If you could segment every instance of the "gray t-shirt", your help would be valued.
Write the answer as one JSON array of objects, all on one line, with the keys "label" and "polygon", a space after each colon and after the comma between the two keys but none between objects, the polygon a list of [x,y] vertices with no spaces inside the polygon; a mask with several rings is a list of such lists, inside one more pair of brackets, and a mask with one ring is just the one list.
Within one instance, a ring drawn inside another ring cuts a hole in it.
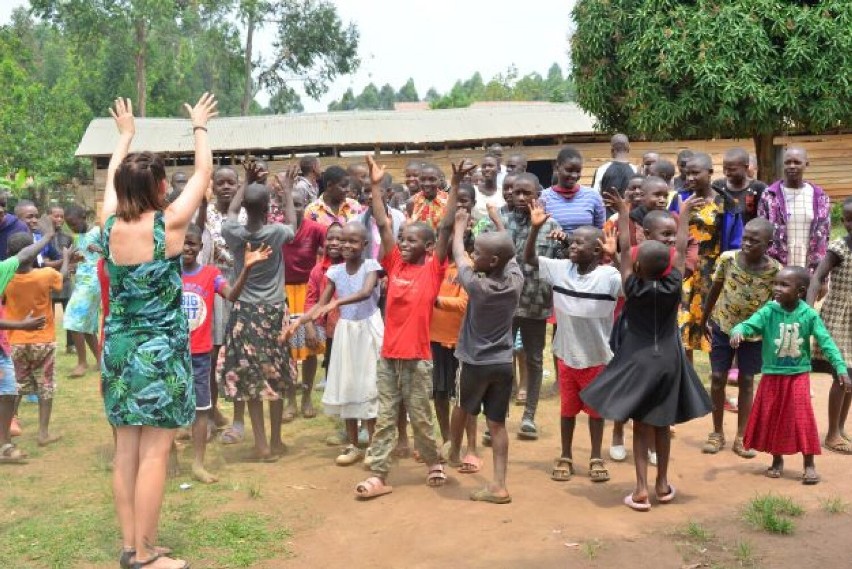
[{"label": "gray t-shirt", "polygon": [[286,300],[284,287],[285,277],[282,246],[295,238],[292,226],[275,223],[265,225],[255,232],[248,231],[246,227],[235,221],[227,220],[222,223],[222,233],[229,250],[233,253],[235,275],[239,275],[244,267],[245,243],[250,243],[253,249],[262,243],[268,245],[272,250],[270,258],[254,266],[250,273],[239,298],[240,301],[262,304],[282,303]]},{"label": "gray t-shirt", "polygon": [[459,266],[458,277],[460,283],[468,295],[468,305],[462,323],[455,355],[461,362],[472,365],[512,364],[513,358],[512,320],[519,301],[524,277],[517,262],[513,257],[506,266],[502,275],[495,278],[473,272],[471,265]]}]

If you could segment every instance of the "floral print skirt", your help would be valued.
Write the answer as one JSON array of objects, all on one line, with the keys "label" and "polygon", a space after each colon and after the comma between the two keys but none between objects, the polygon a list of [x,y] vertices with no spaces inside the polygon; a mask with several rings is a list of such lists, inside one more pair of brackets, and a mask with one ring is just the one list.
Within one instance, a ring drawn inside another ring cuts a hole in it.
[{"label": "floral print skirt", "polygon": [[292,387],[296,372],[294,362],[290,357],[288,348],[278,341],[284,324],[289,323],[289,318],[286,303],[268,304],[259,304],[237,301],[233,306],[226,336],[224,349],[220,351],[217,367],[217,374],[220,392],[228,401],[267,400],[279,400]]}]

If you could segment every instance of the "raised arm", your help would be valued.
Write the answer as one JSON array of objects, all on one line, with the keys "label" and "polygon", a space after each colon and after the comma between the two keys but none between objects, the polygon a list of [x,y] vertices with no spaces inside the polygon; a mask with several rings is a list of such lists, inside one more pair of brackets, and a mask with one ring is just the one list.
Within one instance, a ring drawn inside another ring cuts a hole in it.
[{"label": "raised arm", "polygon": [[464,209],[457,209],[455,216],[455,220],[452,238],[452,247],[453,257],[458,268],[465,266],[473,266],[466,253],[464,243],[464,234],[467,229],[469,221],[469,213]]},{"label": "raised arm", "polygon": [[446,259],[448,249],[447,247],[456,218],[457,193],[459,185],[464,177],[475,169],[475,165],[471,163],[466,165],[464,159],[457,165],[452,163],[452,171],[451,186],[447,203],[445,207],[444,214],[438,228],[437,242],[435,248],[435,253],[439,261],[442,262]]},{"label": "raised arm", "polygon": [[17,257],[20,265],[31,265],[38,255],[54,236],[55,230],[51,219],[45,214],[39,221],[39,231],[42,235],[40,239],[31,245],[29,245],[17,253]]},{"label": "raised arm", "polygon": [[603,200],[605,205],[616,210],[617,214],[618,245],[620,250],[619,263],[619,267],[622,277],[622,282],[625,283],[633,271],[633,261],[631,255],[629,216],[629,211],[627,202],[616,192],[607,192],[604,196]]},{"label": "raised arm", "polygon": [[284,209],[284,223],[291,226],[295,232],[296,227],[296,217],[293,199],[293,190],[296,178],[298,175],[298,166],[292,165],[284,172],[279,173],[276,177],[280,185],[282,194]]},{"label": "raised arm", "polygon": [[109,110],[116,123],[119,134],[119,140],[112,154],[108,167],[101,213],[101,223],[104,224],[107,218],[114,214],[117,208],[117,197],[114,184],[114,179],[116,171],[128,153],[133,138],[135,134],[135,124],[131,99],[117,98]]},{"label": "raised arm", "polygon": [[536,248],[537,241],[541,228],[551,215],[545,211],[543,202],[534,199],[530,206],[530,221],[531,225],[524,249],[524,262],[529,266],[538,267],[539,263]]},{"label": "raised arm", "polygon": [[243,165],[245,174],[243,184],[240,185],[229,206],[228,213],[228,220],[236,222],[239,221],[239,216],[246,191],[248,186],[253,183],[258,179],[258,173],[256,163],[252,160],[247,160]]},{"label": "raised arm", "polygon": [[195,169],[182,192],[173,203],[166,208],[167,222],[171,228],[185,228],[190,222],[198,209],[210,183],[213,170],[212,154],[208,139],[207,124],[209,119],[217,115],[216,107],[217,103],[212,94],[205,93],[193,108],[185,103],[184,107],[189,113],[192,125],[195,149]]},{"label": "raised arm", "polygon": [[393,248],[396,242],[396,237],[393,233],[392,223],[387,213],[386,206],[383,197],[381,183],[385,175],[385,168],[377,164],[371,155],[367,155],[366,160],[370,174],[371,188],[371,204],[373,217],[380,234],[381,242],[377,260],[381,261]]},{"label": "raised arm", "polygon": [[498,209],[490,203],[486,205],[489,218],[493,224],[497,232],[505,231],[505,227],[501,216]]}]

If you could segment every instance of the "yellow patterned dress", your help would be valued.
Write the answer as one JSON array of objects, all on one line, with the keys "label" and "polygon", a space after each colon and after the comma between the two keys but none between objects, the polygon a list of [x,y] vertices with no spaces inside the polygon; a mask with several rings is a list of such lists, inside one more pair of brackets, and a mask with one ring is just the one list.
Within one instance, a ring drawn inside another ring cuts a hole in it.
[{"label": "yellow patterned dress", "polygon": [[678,317],[684,348],[690,350],[710,351],[710,345],[700,325],[702,319],[704,302],[711,287],[716,261],[721,253],[720,236],[721,221],[724,210],[724,203],[718,195],[703,206],[693,211],[689,220],[689,236],[698,243],[698,259],[695,270],[688,278],[684,279],[681,309]]}]

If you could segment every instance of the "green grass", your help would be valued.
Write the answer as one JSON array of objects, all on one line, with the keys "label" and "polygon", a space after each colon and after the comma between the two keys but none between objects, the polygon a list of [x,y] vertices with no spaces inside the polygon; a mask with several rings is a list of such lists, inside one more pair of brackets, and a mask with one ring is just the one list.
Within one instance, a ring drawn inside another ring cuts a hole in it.
[{"label": "green grass", "polygon": [[[30,569],[115,566],[121,546],[120,532],[112,500],[112,442],[109,429],[104,420],[94,372],[84,378],[72,380],[67,377],[77,358],[64,354],[64,333],[59,332],[56,372],[58,386],[51,430],[63,435],[62,442],[42,450],[34,444],[33,428],[37,425],[37,410],[35,405],[22,402],[20,412],[26,433],[16,442],[30,454],[29,466],[4,466],[0,474],[0,564],[3,569]],[[191,448],[181,451],[182,475],[168,481],[160,524],[160,542],[173,548],[179,556],[192,562],[193,567],[235,568],[252,566],[266,559],[289,557],[287,543],[290,533],[283,517],[259,499],[252,508],[245,508],[246,500],[257,500],[267,487],[251,473],[230,472],[226,483],[205,485],[193,482],[188,490],[181,489],[180,484],[188,481],[188,458]],[[213,445],[208,450],[208,461],[216,469],[224,465],[220,447]]]},{"label": "green grass", "polygon": [[749,542],[745,540],[742,540],[737,542],[733,552],[735,560],[737,561],[740,567],[746,567],[751,568],[756,566],[757,562],[756,554],[753,545]]},{"label": "green grass", "polygon": [[757,529],[777,534],[788,535],[793,533],[795,526],[791,518],[801,516],[805,511],[789,497],[767,494],[755,497],[746,506],[743,513],[744,520]]},{"label": "green grass", "polygon": [[581,545],[581,550],[586,557],[590,561],[594,561],[597,557],[602,544],[599,540],[586,540]]},{"label": "green grass", "polygon": [[700,544],[704,544],[710,541],[714,537],[712,532],[705,528],[695,521],[690,521],[679,533],[680,535]]},{"label": "green grass", "polygon": [[832,515],[846,513],[850,504],[837,495],[833,497],[820,499],[821,508],[827,513]]}]

